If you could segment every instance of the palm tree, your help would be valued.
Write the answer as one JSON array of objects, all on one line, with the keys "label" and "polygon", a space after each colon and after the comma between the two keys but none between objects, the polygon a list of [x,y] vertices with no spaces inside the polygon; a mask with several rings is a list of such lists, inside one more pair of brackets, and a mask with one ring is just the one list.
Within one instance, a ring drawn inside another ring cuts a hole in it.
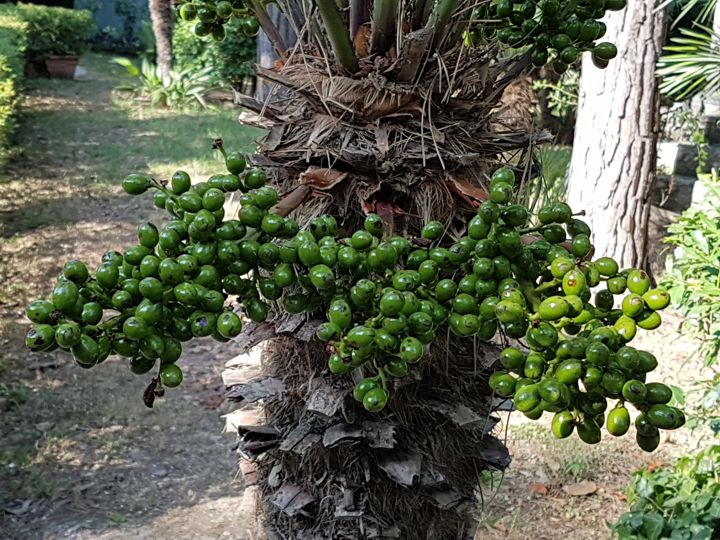
[{"label": "palm tree", "polygon": [[167,76],[171,70],[173,63],[172,40],[173,13],[171,0],[149,0],[149,8],[156,45],[156,63],[162,75]]},{"label": "palm tree", "polygon": [[[509,158],[524,155],[545,136],[507,128],[512,120],[494,112],[506,87],[530,64],[530,55],[502,53],[494,40],[481,40],[478,47],[463,46],[463,33],[470,28],[474,9],[484,3],[473,0],[397,2],[393,0],[307,1],[277,1],[299,38],[296,46],[289,48],[258,2],[248,2],[282,59],[277,69],[258,68],[258,76],[288,96],[285,100],[261,102],[246,96],[241,104],[257,113],[256,123],[270,129],[253,161],[273,171],[301,223],[321,214],[337,215],[349,231],[370,211],[380,214],[393,230],[416,237],[423,222],[441,220],[453,234],[462,232],[465,221],[484,197],[487,174]],[[510,462],[506,447],[490,433],[496,424],[486,371],[498,358],[492,345],[441,338],[418,376],[399,384],[387,409],[381,415],[368,413],[350,399],[354,382],[326,374],[327,355],[322,344],[308,341],[318,323],[295,316],[249,326],[238,340],[248,348],[275,336],[264,352],[261,377],[248,382],[241,371],[227,373],[230,395],[238,401],[263,399],[261,425],[240,426],[242,467],[261,497],[267,533],[286,538],[473,538],[473,515],[483,470],[505,468]]]}]

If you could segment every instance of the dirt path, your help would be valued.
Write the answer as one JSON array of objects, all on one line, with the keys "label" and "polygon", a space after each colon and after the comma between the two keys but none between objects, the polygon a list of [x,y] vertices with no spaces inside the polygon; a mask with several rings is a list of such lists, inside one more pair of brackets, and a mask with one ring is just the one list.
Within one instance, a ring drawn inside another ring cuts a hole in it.
[{"label": "dirt path", "polygon": [[[140,398],[149,378],[134,376],[120,359],[112,358],[94,370],[83,370],[64,354],[29,355],[22,346],[26,325],[22,310],[27,301],[46,294],[65,260],[75,256],[97,266],[102,252],[133,243],[137,223],[157,216],[149,198],[134,199],[121,192],[116,181],[128,171],[118,168],[123,161],[130,168],[164,172],[169,165],[157,151],[171,144],[156,124],[165,118],[143,118],[111,100],[115,79],[103,58],[92,57],[87,81],[31,81],[20,137],[22,155],[14,161],[0,183],[0,532],[1,538],[199,538],[234,537],[242,518],[237,509],[242,492],[242,483],[234,481],[237,460],[232,448],[234,435],[223,434],[221,368],[234,354],[232,348],[207,341],[195,344],[181,359],[187,383],[172,391],[151,410],[144,407]],[[149,154],[128,151],[128,145],[142,148],[145,139]],[[207,145],[209,133],[200,133],[198,145]]]}]

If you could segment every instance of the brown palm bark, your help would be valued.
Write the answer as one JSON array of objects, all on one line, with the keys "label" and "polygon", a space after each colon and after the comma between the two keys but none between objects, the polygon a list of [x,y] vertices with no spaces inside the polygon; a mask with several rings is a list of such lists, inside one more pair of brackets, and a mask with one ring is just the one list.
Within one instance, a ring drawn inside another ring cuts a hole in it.
[{"label": "brown palm bark", "polygon": [[[510,460],[493,412],[502,404],[494,400],[486,380],[499,356],[498,344],[457,338],[442,329],[425,360],[413,367],[413,375],[389,381],[391,399],[381,413],[369,413],[352,397],[355,383],[372,372],[368,364],[341,378],[328,372],[326,345],[313,339],[320,315],[289,315],[279,312],[265,323],[247,324],[237,340],[247,350],[269,340],[260,366],[240,360],[223,375],[229,398],[241,404],[231,425],[238,430],[242,472],[246,481],[246,514],[258,516],[257,537],[309,540],[399,538],[410,540],[468,540],[474,537],[474,512],[482,490],[479,480],[482,470],[506,468]],[[291,215],[302,225],[321,213],[335,216],[342,236],[360,227],[367,212],[379,213],[392,233],[416,239],[424,223],[435,219],[448,225],[449,235],[457,237],[486,195],[487,176],[500,162],[550,138],[521,128],[503,104],[502,95],[529,63],[527,55],[497,62],[493,52],[459,46],[442,50],[443,62],[424,62],[434,34],[421,23],[411,32],[399,37],[400,46],[392,55],[366,56],[372,42],[371,32],[357,32],[355,42],[360,70],[355,75],[327,54],[328,42],[314,32],[296,32],[301,42],[272,69],[258,68],[258,76],[284,93],[283,99],[262,101],[242,95],[237,100],[247,109],[242,120],[269,130],[250,161],[266,169],[286,199],[300,198]],[[348,19],[361,24],[371,13],[349,10]],[[462,66],[447,85],[445,66]],[[299,1],[279,2],[286,13]],[[315,16],[308,26],[327,24]],[[464,0],[461,8],[469,9],[475,0]]]},{"label": "brown palm bark", "polygon": [[597,252],[613,256],[624,266],[647,267],[648,225],[650,210],[650,195],[656,172],[656,149],[658,138],[659,95],[655,67],[664,43],[666,14],[664,10],[656,11],[653,0],[630,1],[624,11],[610,13],[606,19],[608,30],[603,39],[615,43],[618,49],[618,56],[604,71],[593,67],[589,53],[584,57],[573,153],[569,176],[568,202],[574,208],[583,208],[587,213],[586,218],[594,232],[594,243]]},{"label": "brown palm bark", "polygon": [[156,63],[162,75],[165,76],[171,71],[173,64],[172,41],[173,13],[172,4],[171,0],[149,0],[149,8],[156,45]]}]

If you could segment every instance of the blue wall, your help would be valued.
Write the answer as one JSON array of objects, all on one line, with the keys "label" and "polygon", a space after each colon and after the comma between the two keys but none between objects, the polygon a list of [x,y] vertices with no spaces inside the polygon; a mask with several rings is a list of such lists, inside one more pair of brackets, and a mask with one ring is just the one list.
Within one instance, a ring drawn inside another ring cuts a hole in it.
[{"label": "blue wall", "polygon": [[74,4],[76,8],[84,8],[92,10],[99,29],[111,27],[123,32],[125,21],[125,17],[115,12],[119,7],[121,12],[123,7],[130,6],[135,10],[137,21],[136,28],[141,21],[149,18],[148,5],[147,0],[75,0]]}]

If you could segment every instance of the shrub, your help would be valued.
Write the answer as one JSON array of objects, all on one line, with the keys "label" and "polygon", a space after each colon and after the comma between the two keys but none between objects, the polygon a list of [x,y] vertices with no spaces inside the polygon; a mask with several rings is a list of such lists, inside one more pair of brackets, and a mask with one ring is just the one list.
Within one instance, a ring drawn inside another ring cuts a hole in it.
[{"label": "shrub", "polygon": [[95,24],[91,13],[86,10],[74,10],[62,8],[28,4],[18,4],[17,10],[20,16],[28,25],[28,55],[33,60],[42,60],[51,55],[58,55],[79,56],[88,50],[90,37],[95,32]]},{"label": "shrub", "polygon": [[173,49],[176,65],[179,70],[192,69],[200,69],[207,66],[212,66],[217,79],[238,88],[246,77],[253,74],[252,65],[255,61],[256,49],[256,38],[244,36],[237,26],[237,21],[230,22],[226,27],[226,38],[220,42],[215,41],[211,38],[200,38],[193,33],[192,29],[194,25],[183,21],[177,21],[174,28],[173,41]]},{"label": "shrub", "polygon": [[628,490],[628,500],[631,510],[622,515],[617,523],[612,527],[616,535],[623,540],[657,540],[662,538],[704,540],[710,540],[720,535],[720,445],[713,445],[692,456],[680,459],[674,467],[659,469],[652,472],[640,471],[634,475],[633,481]]},{"label": "shrub", "polygon": [[[147,2],[140,3],[135,0],[114,0],[112,4],[115,15],[122,20],[120,27],[106,27],[99,29],[91,39],[91,45],[96,50],[127,54],[143,54],[145,50],[145,42],[143,33],[150,24]],[[75,7],[87,8],[93,11],[100,7],[100,0],[75,0]]]},{"label": "shrub", "polygon": [[677,221],[668,228],[669,236],[664,240],[675,247],[674,254],[667,259],[662,285],[668,289],[674,305],[685,318],[683,326],[702,340],[702,352],[708,365],[713,363],[720,353],[720,270],[717,263],[720,258],[720,179],[716,173],[709,175],[701,175],[699,180],[707,191],[704,197],[685,211]]},{"label": "shrub", "polygon": [[185,108],[197,105],[206,106],[205,96],[215,87],[215,80],[212,75],[213,66],[176,70],[172,70],[167,76],[163,76],[157,66],[146,59],[142,60],[140,69],[127,58],[117,58],[113,61],[125,68],[130,76],[136,79],[132,83],[120,85],[116,89],[123,91],[128,91],[140,96],[148,98],[153,106],[162,106],[172,108]]},{"label": "shrub", "polygon": [[20,20],[14,8],[7,6],[3,6],[0,10],[0,166],[4,166],[7,159],[7,149],[10,137],[16,125],[15,113],[21,96],[20,91],[23,79],[27,38],[27,24]]}]

